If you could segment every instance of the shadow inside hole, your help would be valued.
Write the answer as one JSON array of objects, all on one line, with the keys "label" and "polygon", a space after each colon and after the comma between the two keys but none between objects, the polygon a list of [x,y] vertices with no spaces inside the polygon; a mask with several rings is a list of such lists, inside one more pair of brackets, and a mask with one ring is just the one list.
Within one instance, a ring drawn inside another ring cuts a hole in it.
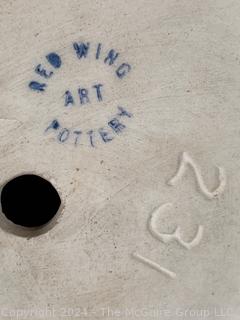
[{"label": "shadow inside hole", "polygon": [[42,177],[32,174],[23,174],[25,175],[18,176],[7,182],[3,187],[1,191],[1,202],[2,214],[7,220],[10,223],[8,227],[12,229],[16,227],[13,232],[21,229],[34,231],[42,228],[50,223],[59,211],[61,204],[61,200],[57,191],[51,183]]}]

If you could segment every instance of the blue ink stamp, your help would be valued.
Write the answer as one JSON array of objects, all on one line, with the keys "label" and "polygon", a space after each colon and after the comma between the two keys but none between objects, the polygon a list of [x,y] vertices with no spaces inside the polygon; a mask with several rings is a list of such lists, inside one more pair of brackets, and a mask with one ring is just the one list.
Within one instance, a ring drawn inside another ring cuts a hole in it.
[{"label": "blue ink stamp", "polygon": [[46,56],[47,61],[55,68],[57,69],[61,67],[62,61],[61,63],[61,59],[59,55],[53,52],[54,53],[50,53],[47,55]]},{"label": "blue ink stamp", "polygon": [[89,47],[90,46],[89,42],[87,43],[79,43],[75,42],[74,44],[73,42],[73,47],[76,53],[78,58],[81,59],[82,57],[86,58],[88,53]]},{"label": "blue ink stamp", "polygon": [[[126,122],[133,117],[132,113],[128,111],[125,107],[117,106],[114,114],[110,115],[111,116],[105,123],[101,123],[98,128],[91,128],[84,130],[78,127],[74,128],[69,128],[64,125],[64,120],[59,121],[57,117],[46,123],[45,132],[48,135],[54,135],[57,141],[62,144],[71,144],[76,147],[87,143],[92,148],[96,148],[99,143],[107,144],[114,140],[116,136],[126,131],[127,127]],[[122,59],[122,57],[118,51],[112,48],[107,48],[100,42],[94,44],[84,41],[77,41],[72,44],[73,52],[76,58],[76,62],[80,65],[87,59],[93,59],[97,63],[101,63],[108,68],[113,71],[113,75],[118,79],[122,81],[131,72],[132,68],[130,64]],[[81,83],[76,84],[75,90],[66,87],[59,99],[63,99],[58,108],[64,108],[65,112],[71,112],[72,108],[77,112],[84,112],[80,110],[84,110],[85,114],[94,103],[104,108],[105,97],[106,93],[104,83],[100,82],[96,80],[92,83],[82,86]],[[60,55],[56,51],[45,54],[45,61],[40,61],[33,70],[36,80],[31,80],[28,84],[29,89],[34,92],[45,92],[48,85],[48,81],[53,81],[56,73],[61,72],[61,67],[63,63]],[[80,80],[85,76],[81,74]]]},{"label": "blue ink stamp", "polygon": [[29,88],[32,90],[36,91],[41,92],[45,91],[45,89],[47,85],[44,83],[40,83],[36,81],[31,81],[29,84]]},{"label": "blue ink stamp", "polygon": [[35,72],[46,79],[50,78],[53,74],[53,72],[51,71],[47,72],[47,70],[42,67],[40,63],[35,69]]},{"label": "blue ink stamp", "polygon": [[74,103],[74,99],[70,91],[68,90],[67,90],[64,95],[65,99],[65,102],[64,106],[68,106],[69,104],[73,105]]}]

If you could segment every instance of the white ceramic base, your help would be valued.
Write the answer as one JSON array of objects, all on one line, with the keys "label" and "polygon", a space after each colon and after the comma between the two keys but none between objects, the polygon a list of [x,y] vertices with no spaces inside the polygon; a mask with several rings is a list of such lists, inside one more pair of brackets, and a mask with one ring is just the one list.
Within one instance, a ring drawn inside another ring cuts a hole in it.
[{"label": "white ceramic base", "polygon": [[[24,0],[13,1],[1,0],[0,7],[1,28],[0,71],[0,136],[0,177],[2,185],[11,178],[24,173],[34,173],[51,180],[61,196],[63,208],[54,226],[39,234],[27,236],[0,226],[0,318],[23,319],[108,319],[214,319],[239,320],[240,252],[240,102],[240,1],[195,0],[191,1],[163,0],[101,1],[59,0],[37,1]],[[90,43],[88,55],[79,59],[73,46],[75,42]],[[61,68],[56,68],[47,61],[46,55],[55,52],[61,57]],[[128,63],[131,69],[121,80],[115,72],[122,63]],[[81,105],[78,88],[88,89],[90,102]],[[48,84],[43,93],[29,88],[30,81]],[[37,65],[54,73],[48,80],[34,71]],[[123,124],[118,135],[108,123],[115,117]],[[111,49],[120,54],[112,65],[104,61]],[[64,105],[67,90],[71,92],[75,104]],[[102,84],[100,102],[93,85]],[[49,128],[53,120],[58,120],[58,129]],[[99,42],[102,44],[99,60],[96,56]],[[121,115],[118,106],[124,107],[128,114]]]}]

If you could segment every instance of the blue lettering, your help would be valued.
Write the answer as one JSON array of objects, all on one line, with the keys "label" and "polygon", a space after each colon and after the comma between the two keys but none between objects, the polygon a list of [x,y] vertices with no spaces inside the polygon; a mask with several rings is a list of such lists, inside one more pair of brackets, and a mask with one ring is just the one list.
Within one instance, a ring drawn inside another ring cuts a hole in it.
[{"label": "blue lettering", "polygon": [[131,68],[131,66],[129,64],[125,63],[124,63],[120,65],[116,71],[116,73],[118,77],[118,78],[122,79],[125,75],[126,77],[126,74],[130,72]]},{"label": "blue lettering", "polygon": [[114,51],[116,50],[111,49],[108,54],[104,61],[104,63],[109,63],[109,65],[112,65],[115,61],[119,55],[120,54]]},{"label": "blue lettering", "polygon": [[93,130],[91,130],[86,133],[89,135],[90,143],[92,147],[95,147],[93,141],[93,132],[94,134]]},{"label": "blue lettering", "polygon": [[121,112],[116,115],[123,116],[128,116],[126,117],[131,118],[133,115],[125,110],[123,107],[119,106],[118,105],[118,110]]},{"label": "blue lettering", "polygon": [[35,91],[37,91],[41,92],[45,91],[45,87],[48,86],[44,83],[40,83],[36,81],[31,81],[29,84],[29,88]]},{"label": "blue lettering", "polygon": [[103,141],[106,143],[113,140],[113,137],[110,137],[108,132],[102,128],[101,127],[98,131]]},{"label": "blue lettering", "polygon": [[79,87],[78,92],[80,100],[80,103],[83,104],[89,103],[90,101],[88,97],[88,90],[83,88],[84,89],[80,89]]},{"label": "blue lettering", "polygon": [[72,133],[76,134],[75,143],[74,142],[75,146],[79,143],[78,142],[79,138],[82,133],[82,131],[75,131]]},{"label": "blue lettering", "polygon": [[68,139],[70,132],[67,128],[64,128],[58,135],[58,140],[62,143],[63,143]]},{"label": "blue lettering", "polygon": [[48,74],[46,70],[47,69],[44,69],[41,65],[40,63],[35,69],[35,72],[41,76],[47,79],[51,77],[53,74],[53,73],[51,70]]},{"label": "blue lettering", "polygon": [[82,57],[86,58],[88,53],[89,47],[89,42],[85,43],[79,43],[79,44],[75,42],[73,45],[73,47],[75,50],[78,58],[81,59]]},{"label": "blue lettering", "polygon": [[51,53],[49,53],[46,57],[46,58],[51,65],[55,68],[60,68],[62,63],[61,60],[60,56],[57,54],[53,52]]},{"label": "blue lettering", "polygon": [[113,118],[112,120],[108,122],[108,125],[112,128],[114,132],[119,133],[125,128],[125,125],[119,122],[120,121],[116,118]]},{"label": "blue lettering", "polygon": [[95,85],[92,87],[96,89],[96,93],[97,95],[98,101],[102,101],[103,100],[100,88],[104,85],[101,84],[96,84],[98,85]]},{"label": "blue lettering", "polygon": [[51,124],[46,128],[45,132],[46,132],[50,129],[57,130],[59,129],[60,125],[58,121],[59,120],[54,119],[56,120],[53,120]]},{"label": "blue lettering", "polygon": [[67,105],[72,104],[73,105],[74,104],[74,100],[72,95],[70,91],[66,91],[65,94],[65,106],[69,106]]},{"label": "blue lettering", "polygon": [[97,59],[99,59],[100,53],[101,52],[101,48],[102,44],[100,42],[97,47],[96,58]]}]

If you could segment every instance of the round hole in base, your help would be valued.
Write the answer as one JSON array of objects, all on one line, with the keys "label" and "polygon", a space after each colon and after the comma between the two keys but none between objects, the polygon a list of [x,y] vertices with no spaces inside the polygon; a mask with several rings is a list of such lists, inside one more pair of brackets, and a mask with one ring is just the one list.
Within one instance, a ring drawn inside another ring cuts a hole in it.
[{"label": "round hole in base", "polygon": [[7,182],[2,189],[1,196],[1,201],[2,211],[7,219],[18,225],[31,228],[40,227],[46,224],[55,216],[59,209],[61,204],[61,200],[57,191],[50,182],[39,176],[31,174],[26,174],[17,177]]}]

